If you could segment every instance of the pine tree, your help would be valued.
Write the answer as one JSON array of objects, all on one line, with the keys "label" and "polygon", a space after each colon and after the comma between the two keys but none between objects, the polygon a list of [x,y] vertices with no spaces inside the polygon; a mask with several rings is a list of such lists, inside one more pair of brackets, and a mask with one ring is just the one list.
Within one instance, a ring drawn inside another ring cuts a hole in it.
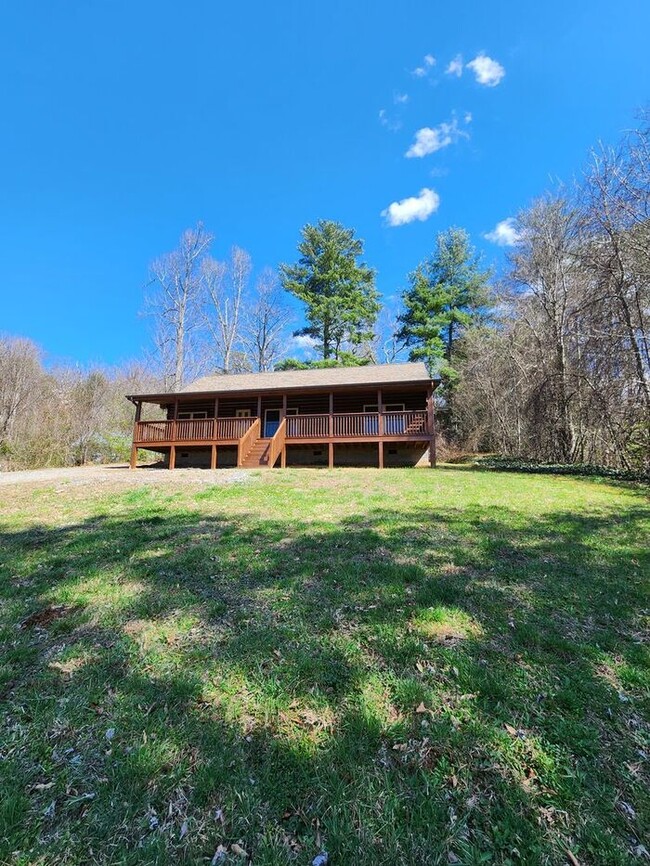
[{"label": "pine tree", "polygon": [[451,228],[437,236],[435,252],[409,275],[410,286],[402,296],[403,311],[397,319],[401,326],[396,336],[410,348],[410,360],[424,360],[431,372],[453,381],[455,374],[454,366],[459,340],[467,329],[478,322],[482,316],[487,299],[486,285],[489,274],[480,269],[478,256],[471,245],[466,231],[459,228]]},{"label": "pine tree", "polygon": [[307,224],[302,230],[302,239],[298,246],[300,257],[295,265],[282,264],[280,268],[281,280],[284,288],[305,303],[307,325],[294,334],[312,337],[324,360],[354,361],[354,351],[372,339],[374,326],[380,307],[378,294],[375,287],[375,271],[359,260],[363,253],[363,242],[355,236],[355,232],[334,221],[319,220],[316,226]]}]

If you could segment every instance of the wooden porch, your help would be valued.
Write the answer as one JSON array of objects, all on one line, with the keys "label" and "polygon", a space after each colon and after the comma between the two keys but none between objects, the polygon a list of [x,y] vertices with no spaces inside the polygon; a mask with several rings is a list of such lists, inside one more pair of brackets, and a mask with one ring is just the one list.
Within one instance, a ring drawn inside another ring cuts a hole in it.
[{"label": "wooden porch", "polygon": [[[428,410],[399,411],[335,413],[301,415],[284,415],[272,436],[262,436],[260,417],[227,417],[146,421],[138,420],[134,424],[132,462],[134,467],[138,448],[168,450],[170,455],[170,468],[174,468],[176,447],[198,446],[212,449],[212,469],[217,466],[217,447],[222,446],[237,446],[237,466],[263,465],[273,468],[279,460],[281,466],[285,465],[287,445],[329,445],[329,464],[333,466],[333,445],[337,443],[378,443],[381,454],[379,464],[383,464],[383,442],[430,442],[433,438],[433,420]],[[248,459],[253,453],[258,461],[252,464]]]},{"label": "wooden porch", "polygon": [[[177,465],[268,467],[291,465],[330,465],[355,465],[384,466],[384,449],[388,465],[412,465],[423,462],[428,448],[429,464],[435,466],[435,423],[433,394],[438,381],[431,379],[423,363],[417,363],[208,376],[179,392],[132,395],[128,397],[136,408],[131,457],[132,468],[136,466],[139,447],[168,455],[170,470]],[[144,404],[158,407],[160,421],[142,418]]]}]

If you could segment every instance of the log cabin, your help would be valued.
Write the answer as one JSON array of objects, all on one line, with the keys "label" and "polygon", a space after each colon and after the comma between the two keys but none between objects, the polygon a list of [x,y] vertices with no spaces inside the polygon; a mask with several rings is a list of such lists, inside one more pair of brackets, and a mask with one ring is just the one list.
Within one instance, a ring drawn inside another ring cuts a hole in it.
[{"label": "log cabin", "polygon": [[[126,397],[136,406],[130,466],[136,469],[139,448],[159,453],[169,469],[188,467],[223,468],[227,467],[344,466],[436,466],[435,439],[434,390],[440,381],[431,378],[424,363],[391,364],[209,376],[201,378],[176,393],[138,394]],[[143,404],[157,405],[161,420],[141,420]]]}]

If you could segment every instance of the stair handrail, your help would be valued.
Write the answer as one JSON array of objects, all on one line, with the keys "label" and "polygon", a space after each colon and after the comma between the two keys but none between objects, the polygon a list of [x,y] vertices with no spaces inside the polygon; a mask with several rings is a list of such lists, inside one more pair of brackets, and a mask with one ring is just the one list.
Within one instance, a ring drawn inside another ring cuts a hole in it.
[{"label": "stair handrail", "polygon": [[281,421],[279,426],[269,444],[268,455],[268,467],[273,468],[278,456],[279,456],[285,444],[286,436],[286,417]]},{"label": "stair handrail", "polygon": [[257,417],[253,423],[239,440],[238,444],[237,459],[237,466],[242,468],[244,460],[251,449],[253,444],[251,440],[259,438],[260,426],[260,419]]}]

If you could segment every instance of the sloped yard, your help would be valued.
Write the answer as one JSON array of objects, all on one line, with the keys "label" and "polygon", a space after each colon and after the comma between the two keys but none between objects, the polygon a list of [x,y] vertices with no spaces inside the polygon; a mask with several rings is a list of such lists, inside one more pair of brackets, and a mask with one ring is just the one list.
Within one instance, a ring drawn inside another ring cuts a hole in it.
[{"label": "sloped yard", "polygon": [[0,762],[0,862],[14,864],[149,864],[203,863],[308,864],[327,850],[330,866],[393,864],[633,864],[647,859],[650,660],[647,643],[650,513],[644,488],[565,478],[444,469],[259,472],[240,484],[190,485],[172,477],[154,485],[122,481],[98,487],[65,483],[0,487],[0,624],[2,631]]}]

